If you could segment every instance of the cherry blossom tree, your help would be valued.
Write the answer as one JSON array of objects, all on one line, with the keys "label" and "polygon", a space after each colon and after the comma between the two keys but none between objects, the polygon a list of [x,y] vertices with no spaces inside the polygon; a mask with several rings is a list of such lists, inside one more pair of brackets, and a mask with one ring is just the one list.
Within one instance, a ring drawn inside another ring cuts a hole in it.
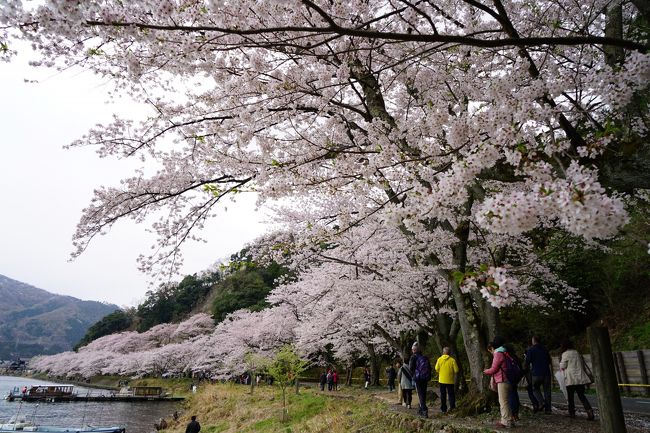
[{"label": "cherry blossom tree", "polygon": [[[260,258],[266,257],[281,261],[288,245],[304,245],[291,253],[289,265],[297,271],[298,277],[274,290],[267,300],[271,303],[288,305],[295,311],[300,323],[296,328],[296,343],[304,352],[315,353],[331,344],[338,360],[350,361],[349,357],[365,353],[371,361],[376,360],[378,354],[396,352],[406,360],[410,355],[410,347],[417,332],[425,332],[432,337],[439,352],[445,345],[457,352],[456,342],[460,327],[449,280],[445,277],[446,269],[453,268],[452,256],[442,265],[423,264],[413,265],[413,251],[429,251],[427,244],[417,245],[397,229],[377,221],[352,228],[328,243],[322,242],[315,244],[309,240],[313,235],[320,241],[323,235],[317,225],[299,227],[300,222],[311,218],[303,212],[294,216],[296,223],[288,232],[302,234],[289,237],[282,234],[267,237],[264,242],[258,242],[254,253]],[[485,234],[479,239],[473,239],[468,248],[472,266],[476,271],[463,276],[462,290],[472,296],[477,305],[484,305],[481,311],[488,312],[491,304],[508,305],[514,302],[544,307],[549,296],[561,292],[569,309],[581,310],[581,301],[573,289],[556,277],[537,257],[528,241],[510,236]],[[493,263],[492,252],[501,250],[508,244],[510,252],[498,262],[509,267],[489,268],[498,278],[489,285],[483,275],[489,271],[485,263]],[[540,289],[531,289],[530,285],[538,285]],[[376,362],[371,363],[378,373]],[[482,323],[490,323],[486,317]]]},{"label": "cherry blossom tree", "polygon": [[110,374],[127,375],[157,375],[165,372],[176,373],[185,373],[192,360],[199,356],[201,348],[201,339],[212,333],[215,329],[214,322],[208,314],[199,313],[178,324],[165,324],[156,326],[145,332],[125,332],[108,335],[97,339],[75,352],[65,352],[50,356],[33,358],[29,367],[57,376],[68,377],[87,377]]},{"label": "cherry blossom tree", "polygon": [[18,2],[2,6],[0,21],[3,58],[11,58],[14,39],[27,39],[42,55],[36,65],[63,68],[78,64],[114,81],[117,89],[149,103],[154,113],[139,124],[126,118],[95,128],[74,145],[96,145],[100,155],[156,161],[160,169],[151,176],[140,171],[117,187],[99,187],[90,206],[85,209],[74,238],[77,256],[91,241],[124,217],[142,222],[153,212],[166,210],[152,226],[160,238],[153,255],[140,257],[142,269],[174,271],[181,263],[178,246],[197,235],[223,198],[247,191],[258,192],[261,201],[286,200],[294,204],[280,215],[285,219],[309,211],[300,228],[313,231],[313,243],[340,242],[341,235],[354,228],[383,224],[400,231],[412,247],[406,254],[411,267],[435,270],[435,288],[447,288],[470,362],[472,382],[482,389],[482,346],[497,326],[496,308],[510,302],[511,294],[526,286],[523,267],[534,262],[528,233],[564,231],[590,239],[611,237],[628,220],[620,193],[650,187],[647,113],[638,102],[650,79],[647,38],[634,23],[649,16],[644,1],[626,3],[598,0],[569,3],[557,0],[531,2],[458,0],[413,3],[381,0],[260,2],[256,1],[119,1],[75,2],[52,0],[26,11]]}]

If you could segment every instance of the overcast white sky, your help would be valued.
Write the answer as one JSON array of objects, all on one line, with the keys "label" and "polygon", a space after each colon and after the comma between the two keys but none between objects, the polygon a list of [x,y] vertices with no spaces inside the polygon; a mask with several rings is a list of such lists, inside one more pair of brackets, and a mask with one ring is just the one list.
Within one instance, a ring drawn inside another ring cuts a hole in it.
[{"label": "overcast white sky", "polygon": [[[123,306],[137,305],[150,288],[147,277],[136,270],[136,256],[147,252],[154,239],[152,235],[145,232],[146,227],[125,221],[118,225],[107,235],[96,240],[84,254],[73,262],[68,262],[72,246],[71,239],[83,208],[89,204],[94,188],[101,185],[115,185],[122,178],[128,176],[135,165],[112,159],[100,159],[90,147],[64,150],[63,146],[80,137],[94,124],[108,121],[113,113],[138,112],[142,109],[128,100],[106,105],[109,86],[91,73],[78,71],[59,74],[54,71],[37,71],[28,67],[23,56],[10,64],[0,63],[0,223],[0,274],[55,293],[73,296],[81,299],[105,301]],[[234,203],[205,229],[207,244],[189,244],[184,248],[185,262],[184,275],[204,270],[219,259],[227,257],[264,232],[263,215],[255,210],[255,197],[251,196]],[[40,80],[36,84],[23,82],[27,78]]]}]

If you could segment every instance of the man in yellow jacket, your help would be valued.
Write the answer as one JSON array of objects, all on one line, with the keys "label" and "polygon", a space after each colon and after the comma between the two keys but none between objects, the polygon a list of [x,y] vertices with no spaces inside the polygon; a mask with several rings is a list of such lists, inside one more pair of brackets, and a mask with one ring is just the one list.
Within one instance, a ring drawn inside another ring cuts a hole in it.
[{"label": "man in yellow jacket", "polygon": [[449,355],[450,351],[449,347],[444,347],[442,356],[438,358],[435,367],[436,372],[439,374],[441,409],[442,413],[447,413],[447,394],[449,397],[449,409],[451,410],[455,409],[455,393],[454,389],[455,377],[459,370],[455,359]]}]

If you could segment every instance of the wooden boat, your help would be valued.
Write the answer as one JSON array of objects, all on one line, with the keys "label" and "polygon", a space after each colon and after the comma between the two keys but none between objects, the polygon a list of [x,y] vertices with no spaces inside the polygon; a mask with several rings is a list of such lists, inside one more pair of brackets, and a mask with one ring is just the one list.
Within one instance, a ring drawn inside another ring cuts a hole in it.
[{"label": "wooden boat", "polygon": [[5,398],[10,401],[16,400],[29,401],[70,401],[74,400],[76,396],[73,385],[59,384],[46,384],[42,385],[34,385],[28,388],[24,387],[22,390],[15,386]]},{"label": "wooden boat", "polygon": [[81,395],[74,391],[74,385],[41,385],[28,388],[30,389],[14,387],[5,398],[10,401],[19,400],[26,402],[124,402],[180,401],[185,398],[169,395],[162,387],[144,386],[124,387],[118,392],[102,392],[99,394],[89,394]]}]

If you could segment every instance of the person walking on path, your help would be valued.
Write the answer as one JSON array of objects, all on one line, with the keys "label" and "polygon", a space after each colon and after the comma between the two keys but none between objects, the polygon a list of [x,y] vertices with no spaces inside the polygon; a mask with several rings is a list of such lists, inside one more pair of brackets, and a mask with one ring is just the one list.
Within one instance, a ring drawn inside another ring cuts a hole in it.
[{"label": "person walking on path", "polygon": [[413,375],[407,363],[406,363],[400,367],[398,371],[398,378],[402,392],[402,397],[403,401],[401,403],[409,409],[411,408],[412,398],[412,392],[414,388]]},{"label": "person walking on path", "polygon": [[585,395],[585,385],[593,383],[593,379],[582,355],[575,350],[571,341],[566,340],[561,343],[562,354],[560,364],[560,368],[564,374],[567,395],[569,415],[571,418],[575,418],[575,409],[574,394],[577,393],[578,397],[582,403],[587,414],[587,420],[594,420],[594,413],[590,404]]},{"label": "person walking on path", "polygon": [[496,428],[508,428],[514,426],[512,420],[512,416],[508,400],[510,385],[507,381],[505,371],[507,367],[505,355],[506,350],[503,346],[505,343],[504,337],[496,336],[493,341],[488,346],[488,351],[493,355],[492,366],[488,369],[484,370],[484,374],[492,376],[492,379],[496,385],[500,409],[501,421],[496,423]]},{"label": "person walking on path", "polygon": [[371,380],[371,375],[369,370],[368,367],[365,367],[364,370],[364,388],[367,390]]},{"label": "person walking on path", "polygon": [[428,382],[431,378],[431,365],[429,359],[421,353],[421,350],[418,342],[415,342],[412,346],[412,350],[413,354],[410,360],[409,367],[412,372],[419,401],[418,415],[424,418],[428,418],[428,409],[426,405],[426,395]]},{"label": "person walking on path", "polygon": [[506,351],[505,356],[510,359],[512,363],[516,364],[516,368],[521,375],[514,374],[516,372],[511,372],[512,374],[507,374],[507,379],[510,386],[510,390],[508,396],[508,401],[510,408],[513,422],[519,421],[520,400],[518,392],[518,386],[520,381],[523,376],[523,366],[519,358],[516,353],[514,346],[510,344],[505,344]]},{"label": "person walking on path", "polygon": [[395,388],[396,371],[394,367],[391,365],[386,370],[388,384],[389,390],[390,391],[392,392]]},{"label": "person walking on path", "polygon": [[[550,414],[552,410],[551,404],[552,362],[549,352],[542,344],[539,336],[535,335],[532,338],[532,345],[527,350],[525,354],[526,369],[530,371],[530,376],[534,401],[532,398],[534,412],[544,410],[546,414]],[[543,387],[543,397],[540,389]]]},{"label": "person walking on path", "polygon": [[327,372],[324,370],[323,370],[320,376],[319,380],[320,390],[323,391],[324,391],[326,383],[327,383]]},{"label": "person walking on path", "polygon": [[338,374],[336,369],[334,369],[332,373],[333,385],[335,391],[338,391]]},{"label": "person walking on path", "polygon": [[524,354],[524,377],[526,380],[526,391],[530,401],[533,407],[533,413],[537,412],[544,406],[543,402],[538,401],[534,394],[533,389],[533,383],[531,370],[528,365],[527,360],[528,355],[526,351]]},{"label": "person walking on path", "polygon": [[192,416],[191,418],[191,422],[187,425],[185,433],[199,433],[201,429],[201,427],[198,421],[196,421],[196,416]]},{"label": "person walking on path", "polygon": [[435,367],[436,372],[439,374],[440,396],[441,404],[441,412],[446,413],[447,411],[447,395],[449,398],[449,409],[451,410],[455,409],[455,391],[454,387],[455,383],[455,377],[459,370],[456,360],[450,356],[450,347],[444,347],[442,356],[438,357]]},{"label": "person walking on path", "polygon": [[328,391],[332,391],[334,383],[333,374],[332,370],[328,370],[326,377]]},{"label": "person walking on path", "polygon": [[400,373],[401,365],[402,365],[400,361],[397,361],[395,364],[396,371],[397,387],[397,404],[402,404],[403,402],[403,397],[401,383]]}]

